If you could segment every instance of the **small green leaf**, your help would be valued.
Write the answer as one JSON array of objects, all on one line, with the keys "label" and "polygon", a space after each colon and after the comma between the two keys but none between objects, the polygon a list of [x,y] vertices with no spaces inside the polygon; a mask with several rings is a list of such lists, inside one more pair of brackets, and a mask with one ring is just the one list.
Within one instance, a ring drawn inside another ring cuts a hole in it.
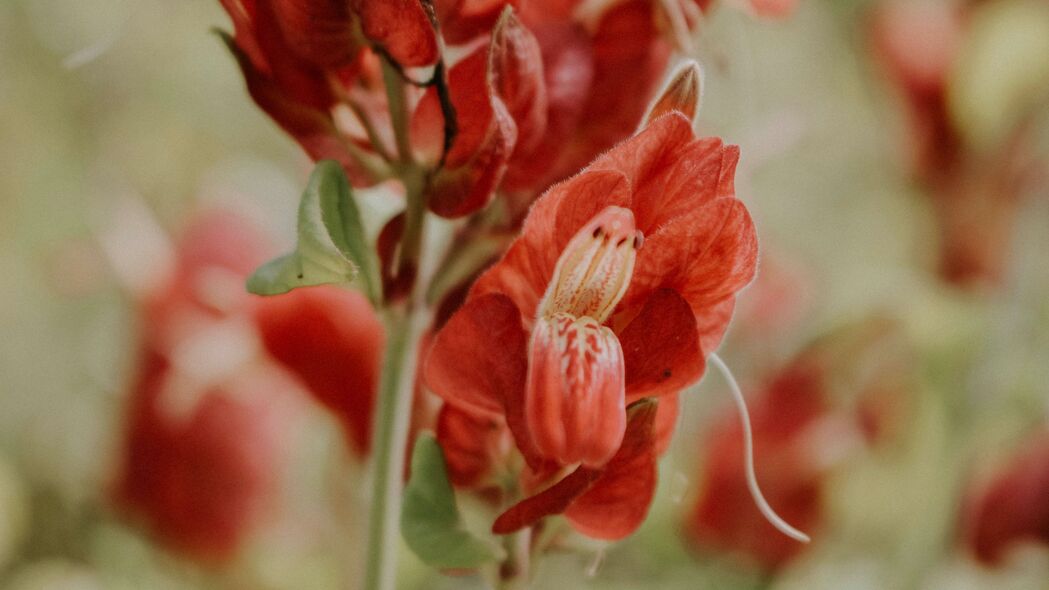
[{"label": "small green leaf", "polygon": [[455,501],[454,492],[448,478],[442,450],[433,435],[423,434],[418,439],[414,448],[411,464],[411,477],[405,490],[400,522],[402,535],[409,546],[422,561],[435,568],[448,569],[472,569],[494,561],[500,561],[505,558],[505,552],[495,544],[479,539],[464,528]]},{"label": "small green leaf", "polygon": [[378,298],[372,254],[367,245],[359,213],[343,170],[337,162],[325,160],[316,165],[301,200],[298,212],[296,250],[262,265],[247,281],[248,291],[260,295],[274,295],[287,292],[295,288],[324,284],[345,284],[357,279],[374,303]]}]

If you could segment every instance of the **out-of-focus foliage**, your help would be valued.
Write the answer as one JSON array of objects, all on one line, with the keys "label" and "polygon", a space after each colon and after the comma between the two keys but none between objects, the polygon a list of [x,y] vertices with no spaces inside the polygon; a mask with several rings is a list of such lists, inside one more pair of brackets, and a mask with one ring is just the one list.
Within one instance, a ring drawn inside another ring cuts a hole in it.
[{"label": "out-of-focus foliage", "polygon": [[[1049,424],[1049,199],[1043,182],[1026,191],[1011,232],[1004,278],[992,293],[968,294],[942,284],[933,271],[938,240],[933,211],[906,173],[906,119],[876,71],[866,39],[872,1],[803,0],[790,20],[761,22],[735,10],[715,10],[700,28],[696,57],[706,66],[700,132],[720,135],[743,148],[736,191],[754,216],[764,255],[756,284],[744,292],[723,355],[749,391],[756,390],[817,336],[875,311],[898,321],[914,372],[903,401],[874,407],[895,416],[885,441],[837,462],[823,481],[824,517],[813,544],[767,577],[746,557],[692,549],[683,541],[684,518],[700,492],[703,441],[726,419],[727,389],[713,376],[684,394],[676,440],[661,465],[661,484],[647,522],[634,537],[613,547],[579,539],[585,556],[555,552],[537,568],[536,588],[820,588],[1025,589],[1049,587],[1049,550],[1038,546],[1016,548],[995,568],[979,564],[962,542],[962,512],[972,484],[1016,455],[1016,447]],[[348,458],[336,423],[316,408],[291,442],[291,468],[281,477],[282,505],[230,566],[208,571],[166,552],[113,510],[109,500],[139,325],[112,258],[139,253],[135,268],[150,269],[150,247],[121,230],[127,200],[143,203],[172,235],[201,204],[239,209],[291,250],[296,209],[309,169],[305,156],[250,102],[235,64],[208,28],[228,21],[214,0],[93,0],[6,0],[0,11],[0,312],[0,588],[339,588],[360,570],[366,502],[363,469]],[[950,94],[951,113],[972,143],[993,143],[1021,109],[1034,109],[1032,154],[1049,150],[1049,118],[1045,106],[1049,28],[1043,4],[1032,0],[993,0],[979,3]],[[480,579],[438,577],[403,550],[402,588],[481,588]],[[359,196],[365,225],[372,236],[391,208],[382,189]],[[475,529],[470,504],[463,507],[468,529]]]}]

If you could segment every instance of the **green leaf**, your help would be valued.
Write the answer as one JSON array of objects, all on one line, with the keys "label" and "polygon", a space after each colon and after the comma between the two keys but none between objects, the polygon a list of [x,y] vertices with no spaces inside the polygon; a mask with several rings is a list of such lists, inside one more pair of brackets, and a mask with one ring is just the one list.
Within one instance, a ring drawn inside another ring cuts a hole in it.
[{"label": "green leaf", "polygon": [[405,490],[400,522],[402,535],[409,546],[422,561],[435,568],[448,569],[472,569],[488,563],[505,559],[505,551],[493,543],[479,539],[464,528],[455,501],[454,492],[447,475],[443,452],[432,434],[423,434],[418,438],[413,451],[411,466],[411,477]]},{"label": "green leaf", "polygon": [[368,247],[361,221],[360,215],[344,172],[337,162],[325,159],[315,166],[301,200],[298,212],[296,250],[262,265],[247,281],[247,291],[261,295],[273,295],[285,293],[295,288],[324,284],[345,284],[357,279],[373,302],[377,303],[378,287],[372,253]]}]

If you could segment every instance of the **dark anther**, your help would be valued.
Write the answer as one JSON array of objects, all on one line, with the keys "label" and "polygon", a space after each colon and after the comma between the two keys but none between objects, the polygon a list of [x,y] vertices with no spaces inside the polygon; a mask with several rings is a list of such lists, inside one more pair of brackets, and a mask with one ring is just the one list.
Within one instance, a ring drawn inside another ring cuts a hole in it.
[{"label": "dark anther", "polygon": [[626,242],[627,238],[626,237],[622,237],[617,243],[616,246],[617,248],[621,246]]},{"label": "dark anther", "polygon": [[599,227],[596,227],[592,235],[592,237],[596,239],[602,235],[603,230],[601,226],[597,226]]}]

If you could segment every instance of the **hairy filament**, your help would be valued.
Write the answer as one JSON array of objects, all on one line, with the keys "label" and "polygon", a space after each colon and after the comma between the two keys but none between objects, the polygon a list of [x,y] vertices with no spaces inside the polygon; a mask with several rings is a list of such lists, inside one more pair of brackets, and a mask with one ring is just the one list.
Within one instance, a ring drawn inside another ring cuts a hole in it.
[{"label": "hairy filament", "polygon": [[712,353],[708,358],[721,373],[730,387],[742,422],[744,439],[744,457],[746,476],[748,487],[753,500],[764,517],[777,529],[784,534],[800,542],[809,543],[811,538],[786,522],[772,509],[763,495],[758,485],[754,467],[752,430],[748,410],[741,390],[730,370],[718,356]]}]

